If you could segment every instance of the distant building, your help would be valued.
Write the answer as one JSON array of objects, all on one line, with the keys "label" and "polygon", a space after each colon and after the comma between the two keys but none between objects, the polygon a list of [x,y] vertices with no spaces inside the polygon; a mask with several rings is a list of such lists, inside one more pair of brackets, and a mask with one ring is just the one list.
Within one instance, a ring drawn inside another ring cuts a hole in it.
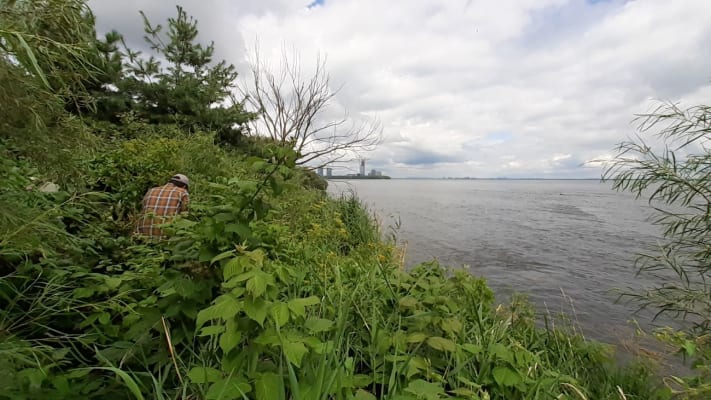
[{"label": "distant building", "polygon": [[323,176],[323,167],[318,167],[317,170],[317,175],[319,176]]},{"label": "distant building", "polygon": [[360,162],[360,176],[366,176],[365,169],[365,159],[362,159]]},{"label": "distant building", "polygon": [[330,177],[331,175],[332,177],[332,170],[333,172],[332,168],[326,168],[326,176]]},{"label": "distant building", "polygon": [[368,176],[373,177],[377,177],[382,176],[382,172],[374,169],[372,169],[368,175]]}]

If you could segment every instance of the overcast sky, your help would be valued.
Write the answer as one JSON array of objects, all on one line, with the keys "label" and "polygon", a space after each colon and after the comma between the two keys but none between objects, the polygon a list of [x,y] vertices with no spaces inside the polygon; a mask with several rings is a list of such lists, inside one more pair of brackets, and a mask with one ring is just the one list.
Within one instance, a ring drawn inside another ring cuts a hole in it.
[{"label": "overcast sky", "polygon": [[[245,54],[258,40],[262,55],[277,58],[283,45],[297,48],[304,59],[312,59],[320,52],[326,55],[334,84],[344,84],[336,102],[355,116],[373,116],[382,120],[384,140],[378,149],[368,155],[368,169],[376,168],[393,177],[554,177],[599,178],[601,168],[581,165],[588,160],[609,157],[615,144],[633,133],[633,114],[649,110],[655,99],[678,101],[688,105],[709,101],[711,87],[711,1],[707,0],[387,0],[184,0],[179,3],[198,20],[202,39],[216,43],[217,54],[245,72]],[[99,31],[116,29],[125,35],[130,45],[140,48],[143,31],[139,10],[144,10],[153,22],[163,22],[176,11],[171,1],[93,0],[89,3],[96,15]]]}]

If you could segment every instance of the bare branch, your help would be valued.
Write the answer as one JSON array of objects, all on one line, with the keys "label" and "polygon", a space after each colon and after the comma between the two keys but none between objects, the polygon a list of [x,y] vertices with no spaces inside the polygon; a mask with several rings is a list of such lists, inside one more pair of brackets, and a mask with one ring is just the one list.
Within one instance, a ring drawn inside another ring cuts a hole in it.
[{"label": "bare branch", "polygon": [[276,68],[266,64],[259,51],[256,45],[250,65],[251,79],[238,87],[247,104],[263,117],[252,122],[252,131],[259,135],[268,137],[276,142],[292,146],[299,153],[298,166],[313,163],[324,166],[341,161],[349,157],[354,158],[361,152],[373,150],[380,142],[383,128],[377,119],[370,119],[360,122],[355,121],[345,112],[339,117],[330,117],[330,109],[335,106],[335,98],[341,88],[332,89],[330,78],[326,68],[326,58],[317,55],[315,66],[310,75],[304,75],[297,51],[288,52],[282,48],[280,65]]}]

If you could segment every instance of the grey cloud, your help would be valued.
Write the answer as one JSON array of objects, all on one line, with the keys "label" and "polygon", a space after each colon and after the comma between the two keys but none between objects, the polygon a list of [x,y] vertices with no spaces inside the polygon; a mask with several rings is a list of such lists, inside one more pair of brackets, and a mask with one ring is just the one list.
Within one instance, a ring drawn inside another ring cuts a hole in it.
[{"label": "grey cloud", "polygon": [[411,150],[397,160],[399,163],[412,166],[420,166],[445,163],[453,163],[461,161],[461,158],[451,155],[445,154],[441,154],[433,152],[420,150]]},{"label": "grey cloud", "polygon": [[[167,20],[177,15],[175,3],[166,2],[133,0],[115,1],[91,0],[89,4],[96,15],[98,32],[103,33],[114,30],[122,34],[129,48],[150,53],[150,49],[144,39],[144,23],[139,11],[144,12],[153,25],[163,25],[163,33],[167,28]],[[244,65],[245,49],[245,41],[240,30],[235,23],[240,8],[234,3],[227,0],[210,1],[208,8],[205,1],[187,0],[179,3],[189,15],[198,20],[199,40],[206,44],[214,41],[216,46],[215,57],[219,59],[225,59],[238,66]],[[265,10],[269,3],[276,2],[267,2],[261,7],[257,6],[255,2],[249,2],[245,10]]]}]

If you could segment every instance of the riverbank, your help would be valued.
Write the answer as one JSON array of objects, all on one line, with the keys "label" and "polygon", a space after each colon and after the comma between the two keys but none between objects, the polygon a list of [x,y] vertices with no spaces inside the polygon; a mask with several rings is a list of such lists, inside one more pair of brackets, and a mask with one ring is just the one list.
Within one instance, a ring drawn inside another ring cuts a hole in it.
[{"label": "riverbank", "polygon": [[[28,190],[31,165],[3,154],[13,174],[3,178],[5,204],[21,194],[32,205],[13,209],[42,216],[30,226],[19,225],[24,237],[5,242],[3,293],[20,293],[11,304],[3,304],[2,319],[9,322],[2,345],[15,356],[3,371],[6,393],[59,398],[65,389],[91,397],[125,397],[133,384],[146,396],[172,396],[178,391],[207,395],[220,391],[262,399],[316,391],[338,397],[383,398],[431,393],[436,397],[530,398],[546,394],[608,398],[622,391],[630,398],[663,398],[648,366],[617,368],[606,348],[560,326],[539,329],[532,309],[521,300],[497,306],[485,281],[462,271],[451,274],[437,264],[429,263],[401,272],[393,244],[381,240],[382,233],[356,198],[330,199],[320,190],[305,188],[301,171],[276,166],[282,175],[276,188],[261,183],[272,165],[215,147],[206,136],[174,136],[124,140],[112,143],[90,157],[85,182],[103,182],[105,190],[72,191],[66,183],[54,195]],[[191,214],[172,225],[170,240],[152,245],[132,240],[130,224],[146,182],[155,179],[156,158],[164,171],[181,170],[193,181]],[[22,364],[20,356],[29,352],[39,361],[37,368]],[[25,243],[44,243],[42,256],[21,247]],[[159,158],[171,148],[187,149],[182,155]],[[117,367],[128,374],[119,383],[112,377]],[[10,249],[15,254],[26,254],[25,258],[7,259]],[[53,241],[46,237],[48,226],[54,226]],[[28,375],[28,371],[45,371],[43,375]],[[65,221],[60,227],[53,224],[58,217]],[[51,341],[60,332],[64,340]]]}]

